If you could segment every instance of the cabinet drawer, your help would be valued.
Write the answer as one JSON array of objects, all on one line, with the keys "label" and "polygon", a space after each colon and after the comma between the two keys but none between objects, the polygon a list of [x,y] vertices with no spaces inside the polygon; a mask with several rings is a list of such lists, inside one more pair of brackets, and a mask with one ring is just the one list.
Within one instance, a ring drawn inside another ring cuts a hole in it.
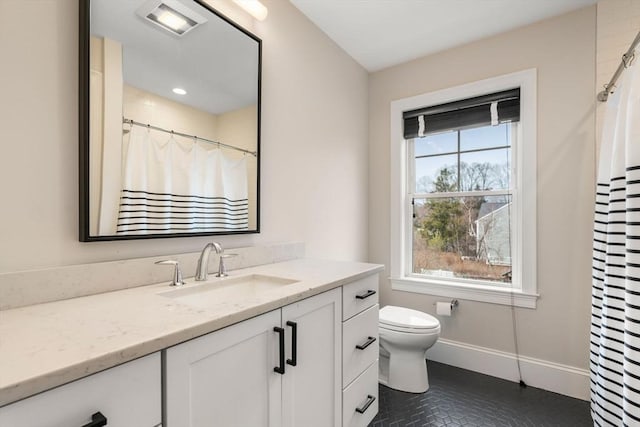
[{"label": "cabinet drawer", "polygon": [[358,280],[343,286],[343,320],[349,319],[358,313],[378,303],[378,275],[374,274]]},{"label": "cabinet drawer", "polygon": [[371,365],[352,383],[343,391],[343,427],[366,427],[376,415],[378,411],[378,362]]},{"label": "cabinet drawer", "polygon": [[108,427],[152,427],[161,424],[161,373],[160,354],[156,353],[67,384],[4,407],[0,408],[0,426],[23,427],[81,427],[90,422],[92,414],[99,412],[106,417]]},{"label": "cabinet drawer", "polygon": [[350,383],[378,358],[379,349],[378,336],[378,317],[379,307],[377,304],[358,314],[347,321],[343,325],[343,387],[346,387]]}]

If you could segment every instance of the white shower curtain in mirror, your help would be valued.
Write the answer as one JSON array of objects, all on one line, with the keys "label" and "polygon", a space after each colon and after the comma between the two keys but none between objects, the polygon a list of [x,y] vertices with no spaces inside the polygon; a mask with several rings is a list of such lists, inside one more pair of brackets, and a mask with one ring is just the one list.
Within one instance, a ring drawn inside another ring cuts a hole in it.
[{"label": "white shower curtain in mirror", "polygon": [[591,377],[591,409],[595,426],[640,426],[640,66],[637,61],[623,73],[616,92],[607,101],[598,172],[594,230],[590,363]]},{"label": "white shower curtain in mirror", "polygon": [[132,126],[128,136],[124,138],[123,155],[123,186],[117,224],[117,234],[131,234],[209,232],[220,232],[244,230],[248,229],[247,168],[245,156],[240,154],[233,158],[214,144],[170,134],[156,132],[143,127]]}]

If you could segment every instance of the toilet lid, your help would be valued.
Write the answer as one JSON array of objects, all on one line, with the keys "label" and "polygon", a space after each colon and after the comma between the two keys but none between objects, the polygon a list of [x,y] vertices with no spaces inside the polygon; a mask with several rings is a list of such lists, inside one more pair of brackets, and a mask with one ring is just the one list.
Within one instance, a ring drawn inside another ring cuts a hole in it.
[{"label": "toilet lid", "polygon": [[392,306],[386,306],[379,310],[379,321],[381,325],[385,325],[415,330],[416,329],[424,330],[435,329],[440,326],[439,321],[434,317],[426,313],[415,310],[402,307]]}]

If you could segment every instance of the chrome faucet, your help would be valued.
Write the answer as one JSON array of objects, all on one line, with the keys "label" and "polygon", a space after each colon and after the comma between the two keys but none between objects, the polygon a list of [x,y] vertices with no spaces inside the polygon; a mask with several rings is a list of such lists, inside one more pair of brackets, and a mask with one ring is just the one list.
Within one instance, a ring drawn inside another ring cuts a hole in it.
[{"label": "chrome faucet", "polygon": [[164,265],[174,265],[174,272],[171,284],[169,285],[173,286],[181,286],[185,284],[183,278],[183,277],[178,261],[174,260],[163,260],[155,262],[155,264]]},{"label": "chrome faucet", "polygon": [[209,257],[212,247],[218,255],[223,253],[223,249],[219,243],[215,242],[211,242],[206,245],[203,249],[199,258],[196,272],[195,281],[203,281],[207,280],[208,275],[208,271]]}]

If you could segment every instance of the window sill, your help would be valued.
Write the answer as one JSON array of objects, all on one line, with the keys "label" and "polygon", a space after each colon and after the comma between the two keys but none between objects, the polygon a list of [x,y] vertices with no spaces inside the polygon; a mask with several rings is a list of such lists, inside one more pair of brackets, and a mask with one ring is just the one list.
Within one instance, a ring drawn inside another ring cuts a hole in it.
[{"label": "window sill", "polygon": [[391,285],[393,290],[426,294],[436,296],[468,300],[535,309],[539,295],[527,293],[517,290],[494,288],[487,286],[480,286],[457,284],[445,283],[434,280],[430,280],[411,278],[391,278]]}]

